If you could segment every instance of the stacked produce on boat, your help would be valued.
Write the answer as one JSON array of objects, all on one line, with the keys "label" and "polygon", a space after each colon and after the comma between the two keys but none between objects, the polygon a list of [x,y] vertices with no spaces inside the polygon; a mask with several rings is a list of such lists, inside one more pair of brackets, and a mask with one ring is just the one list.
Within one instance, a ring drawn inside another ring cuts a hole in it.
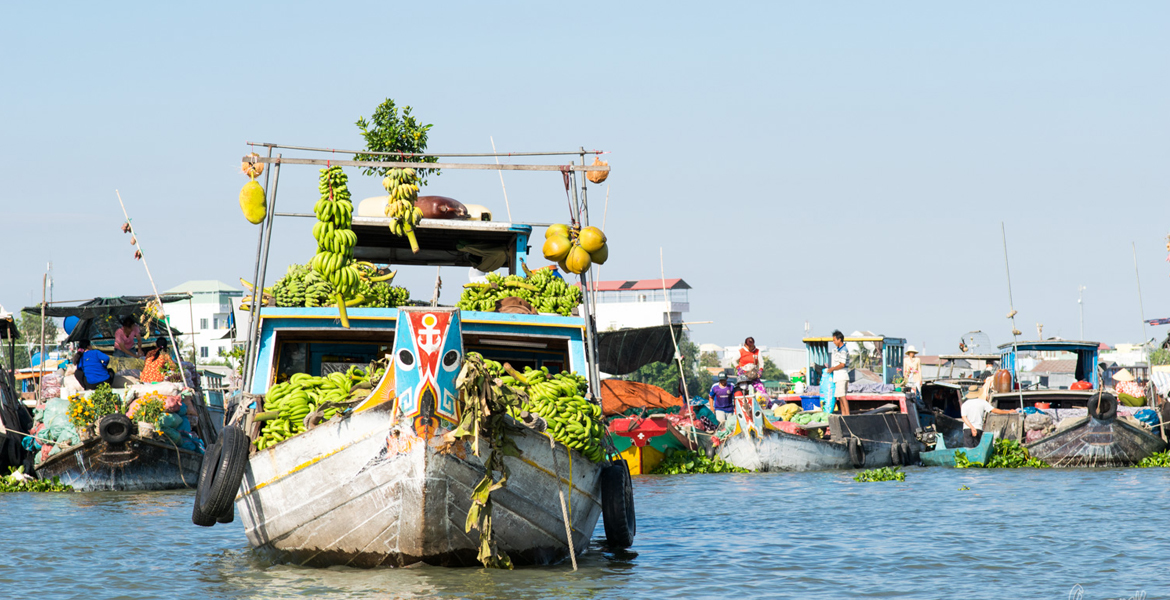
[{"label": "stacked produce on boat", "polygon": [[542,248],[543,254],[546,259],[557,263],[563,270],[576,274],[587,272],[592,264],[604,264],[608,259],[607,237],[600,229],[591,226],[582,228],[577,225],[553,224],[545,232],[546,240]]},{"label": "stacked produce on boat", "polygon": [[321,420],[328,420],[345,410],[346,404],[369,395],[374,383],[380,380],[385,373],[384,368],[364,369],[354,365],[345,372],[334,372],[322,377],[316,377],[302,373],[293,374],[288,381],[273,385],[265,396],[264,405],[265,412],[258,413],[255,420],[264,422],[260,436],[253,440],[258,449],[262,450],[303,432],[315,424],[309,416],[319,414]]},{"label": "stacked produce on boat", "polygon": [[414,169],[391,169],[383,180],[383,185],[390,196],[385,211],[386,216],[390,217],[390,229],[395,235],[407,237],[413,253],[417,253],[419,248],[413,228],[422,220],[422,210],[416,206],[419,188],[417,175]]},{"label": "stacked produce on boat", "polygon": [[360,304],[362,299],[354,299],[360,274],[353,262],[353,248],[358,240],[352,229],[352,219],[353,207],[347,185],[347,178],[341,167],[329,167],[321,170],[319,185],[320,198],[313,208],[319,222],[313,227],[313,234],[318,243],[317,253],[310,262],[311,267],[333,286],[336,293],[335,298],[343,327],[348,328],[348,318],[345,311],[347,303]]},{"label": "stacked produce on boat", "polygon": [[496,273],[486,274],[487,283],[473,283],[465,284],[463,293],[456,306],[463,310],[470,310],[492,312],[496,310],[496,303],[504,298],[513,297],[524,299],[538,312],[555,313],[565,316],[571,315],[573,309],[581,303],[581,289],[567,283],[550,269],[539,269],[524,277],[513,275],[502,276]]},{"label": "stacked produce on boat", "polygon": [[[280,307],[318,307],[335,305],[337,292],[333,285],[308,265],[291,265],[284,276],[275,283],[271,289],[276,305]],[[409,291],[402,287],[390,285],[396,273],[383,273],[373,264],[366,262],[355,262],[359,276],[355,298],[347,302],[348,307],[361,306],[383,308],[394,308],[409,303]]]},{"label": "stacked produce on boat", "polygon": [[520,421],[524,412],[536,414],[543,418],[555,440],[580,452],[594,462],[601,462],[604,458],[602,443],[605,426],[601,424],[602,412],[600,405],[588,402],[583,396],[588,390],[587,378],[572,372],[550,373],[546,366],[537,370],[526,367],[523,374],[493,361],[485,360],[489,368],[497,369],[502,384],[525,390],[527,399],[522,401],[519,408],[509,406],[508,413]]}]

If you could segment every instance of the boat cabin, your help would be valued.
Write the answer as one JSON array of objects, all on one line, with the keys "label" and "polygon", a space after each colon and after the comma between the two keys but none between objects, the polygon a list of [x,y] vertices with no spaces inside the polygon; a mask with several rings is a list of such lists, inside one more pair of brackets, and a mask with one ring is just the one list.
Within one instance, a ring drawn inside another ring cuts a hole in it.
[{"label": "boat cabin", "polygon": [[[880,375],[883,383],[893,385],[896,378],[900,377],[900,372],[903,364],[906,342],[904,338],[880,336],[845,336],[846,345],[853,344],[859,349],[860,367]],[[829,366],[830,356],[830,345],[834,341],[831,337],[812,337],[803,339],[806,349],[808,372],[810,378],[809,385],[819,385],[821,370]]]},{"label": "boat cabin", "polygon": [[[1001,357],[1000,367],[1011,372],[1016,379],[1011,392],[993,394],[991,401],[998,408],[1009,409],[1045,404],[1050,408],[1084,408],[1091,397],[1096,395],[1101,386],[1098,370],[1099,343],[1088,341],[1047,340],[1009,343],[999,346]],[[1069,377],[1058,379],[1039,377],[1025,381],[1020,368],[1024,363],[1033,361],[1061,361],[1067,364]]]}]

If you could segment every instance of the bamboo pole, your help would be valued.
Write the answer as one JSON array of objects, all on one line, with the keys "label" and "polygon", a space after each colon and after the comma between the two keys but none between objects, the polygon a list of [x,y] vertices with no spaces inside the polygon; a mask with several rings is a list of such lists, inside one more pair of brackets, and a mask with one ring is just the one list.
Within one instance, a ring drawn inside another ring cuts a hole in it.
[{"label": "bamboo pole", "polygon": [[[244,360],[241,366],[241,392],[248,393],[249,388],[250,370],[248,366],[252,361],[253,348],[252,343],[252,325],[257,313],[255,309],[256,297],[254,293],[253,301],[249,307],[251,315],[249,320]],[[254,268],[252,280],[254,286],[259,277],[260,263],[266,229],[270,226],[271,220],[266,219],[261,225],[258,235]],[[264,189],[268,191],[271,169],[266,169],[264,174],[265,178]],[[273,149],[271,145],[268,149],[268,158],[271,159]],[[240,332],[237,324],[237,338]],[[276,212],[270,208],[269,214]]]},{"label": "bamboo pole", "polygon": [[253,299],[250,306],[252,316],[250,326],[249,345],[252,349],[248,365],[248,375],[244,392],[248,394],[254,383],[253,379],[258,356],[260,332],[260,310],[263,302],[264,288],[269,251],[274,227],[274,213],[276,208],[277,192],[279,183],[280,161],[281,155],[277,155],[267,207],[267,215],[265,221],[265,232],[262,256],[258,257],[259,270],[257,280],[253,282]]},{"label": "bamboo pole", "polygon": [[[1146,347],[1148,341],[1146,323],[1144,316],[1144,307],[1140,283],[1140,276],[1136,252],[1136,243],[1131,241],[1135,270],[1135,279],[1136,281],[1140,315],[1142,323],[1143,349],[1143,353],[1146,357],[1146,362],[1149,369],[1149,372],[1152,376],[1152,367],[1149,363],[1148,353]],[[1147,404],[1157,412],[1157,405],[1153,394],[1149,393],[1151,385],[1147,385]],[[1160,434],[1165,442],[1166,439],[1165,425],[1159,414],[1159,422]]]},{"label": "bamboo pole", "polygon": [[1018,373],[1019,373],[1018,366],[1019,359],[1018,352],[1018,339],[1019,331],[1016,325],[1015,318],[1016,312],[1014,308],[1014,304],[1011,287],[1010,270],[1006,240],[1006,231],[1004,223],[1001,220],[1001,231],[1003,243],[1005,262],[1005,268],[1009,298],[1009,317],[1012,324],[1013,346],[1012,360],[1013,382],[1019,389],[1019,407],[1022,412],[1023,406],[1022,385],[1020,385]]},{"label": "bamboo pole", "polygon": [[46,361],[45,356],[45,320],[47,276],[47,272],[43,277],[42,284],[42,298],[40,318],[40,362],[38,367],[42,376],[37,379],[37,393],[38,403],[43,402],[43,379]]},{"label": "bamboo pole", "polygon": [[[137,238],[136,232],[120,195],[120,191],[116,190],[116,194],[131,234],[135,242],[136,249],[141,256],[142,261],[156,299],[159,304],[159,309],[163,316],[163,322],[171,345],[177,349],[177,345],[174,338],[173,332],[166,318],[166,310],[156,285],[149,268],[145,254],[142,250],[141,245]],[[177,363],[183,382],[183,386],[186,387],[186,373],[181,357]]]},{"label": "bamboo pole", "polygon": [[687,414],[690,418],[692,425],[688,433],[688,437],[692,442],[692,446],[698,447],[697,436],[694,425],[694,414],[690,404],[690,396],[686,384],[684,362],[673,327],[673,320],[671,316],[669,293],[667,289],[665,278],[663,250],[660,246],[660,274],[664,297],[667,307],[666,317],[668,328],[671,334],[674,351],[674,357],[678,363],[680,380],[683,393],[683,403]]}]

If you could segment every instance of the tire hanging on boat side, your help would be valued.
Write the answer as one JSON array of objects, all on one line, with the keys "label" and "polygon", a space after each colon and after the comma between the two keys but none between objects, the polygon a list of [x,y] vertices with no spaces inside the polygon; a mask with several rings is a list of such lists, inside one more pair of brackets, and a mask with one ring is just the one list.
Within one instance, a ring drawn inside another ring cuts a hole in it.
[{"label": "tire hanging on boat side", "polygon": [[847,444],[848,452],[852,466],[855,468],[862,468],[865,464],[865,455],[860,439],[855,436],[848,438]]},{"label": "tire hanging on boat side", "polygon": [[602,515],[607,544],[611,549],[624,549],[632,546],[636,530],[636,519],[632,489],[632,482],[626,460],[616,460],[609,466],[603,468],[600,477],[602,497]]},{"label": "tire hanging on boat side", "polygon": [[197,494],[193,504],[192,522],[196,525],[207,527],[214,526],[217,521],[216,517],[205,515],[200,508],[200,504],[198,496],[198,490],[203,489],[211,477],[209,472],[212,467],[213,463],[218,463],[218,459],[220,452],[220,445],[218,441],[207,448],[201,463],[199,478],[197,484]]},{"label": "tire hanging on boat side", "polygon": [[916,443],[907,441],[903,443],[903,453],[908,465],[918,465],[920,462],[920,453]]},{"label": "tire hanging on boat side", "polygon": [[1102,421],[1107,421],[1115,419],[1117,415],[1117,400],[1114,395],[1101,393],[1090,399],[1087,404],[1087,411],[1089,416],[1094,419]]},{"label": "tire hanging on boat side", "polygon": [[205,455],[204,462],[210,461],[206,481],[202,477],[196,493],[196,504],[203,515],[217,519],[227,517],[227,513],[233,509],[233,503],[242,480],[244,471],[248,461],[249,440],[242,430],[234,425],[223,428],[217,443],[218,449],[215,455]]},{"label": "tire hanging on boat side", "polygon": [[890,446],[890,456],[892,465],[896,466],[905,464],[900,443],[895,441]]},{"label": "tire hanging on boat side", "polygon": [[98,433],[102,440],[111,445],[125,443],[130,437],[135,425],[133,421],[125,415],[120,413],[114,413],[100,418],[97,423],[97,427]]}]

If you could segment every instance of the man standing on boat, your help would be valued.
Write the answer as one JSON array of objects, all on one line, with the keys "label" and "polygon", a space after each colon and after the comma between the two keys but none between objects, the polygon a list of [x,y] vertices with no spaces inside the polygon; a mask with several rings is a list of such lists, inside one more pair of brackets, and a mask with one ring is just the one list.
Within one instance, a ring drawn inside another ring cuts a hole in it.
[{"label": "man standing on boat", "polygon": [[709,391],[709,395],[713,404],[717,421],[720,425],[734,412],[733,399],[733,395],[734,387],[729,384],[726,372],[721,372],[718,378],[718,382],[712,385]]},{"label": "man standing on boat", "polygon": [[825,412],[833,412],[837,401],[845,396],[847,392],[848,377],[847,366],[848,353],[845,345],[843,332],[836,330],[832,333],[833,341],[830,349],[830,366],[823,372],[821,386],[832,386],[832,394],[821,394],[830,399],[828,405],[824,407]]},{"label": "man standing on boat", "polygon": [[971,385],[961,408],[961,416],[963,424],[963,446],[970,448],[977,447],[983,431],[984,421],[987,414],[1012,414],[1017,411],[994,408],[983,396],[983,387],[978,385]]}]

